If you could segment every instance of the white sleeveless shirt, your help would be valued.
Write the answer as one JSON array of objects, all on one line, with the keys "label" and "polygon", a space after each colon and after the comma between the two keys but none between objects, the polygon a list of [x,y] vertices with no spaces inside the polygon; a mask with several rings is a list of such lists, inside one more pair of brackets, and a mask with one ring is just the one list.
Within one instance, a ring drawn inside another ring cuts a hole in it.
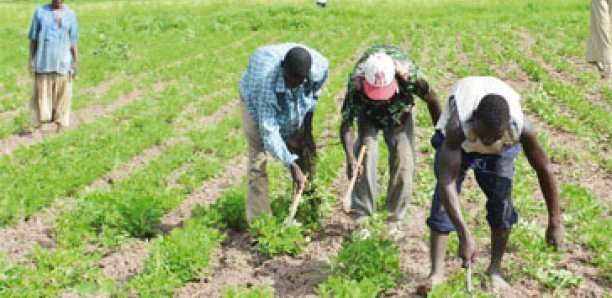
[{"label": "white sleeveless shirt", "polygon": [[[520,95],[504,82],[494,77],[467,77],[458,81],[453,89],[449,98],[454,97],[454,101],[459,118],[461,127],[464,133],[466,138],[462,144],[463,151],[470,153],[495,154],[500,153],[509,146],[519,143],[524,123],[524,118],[520,104]],[[486,94],[498,94],[505,98],[508,104],[510,112],[510,122],[507,130],[504,134],[502,138],[489,146],[484,145],[472,130],[471,125],[469,121],[473,113],[482,99]],[[445,134],[446,125],[451,115],[450,99],[444,107],[439,120],[435,128]]]}]

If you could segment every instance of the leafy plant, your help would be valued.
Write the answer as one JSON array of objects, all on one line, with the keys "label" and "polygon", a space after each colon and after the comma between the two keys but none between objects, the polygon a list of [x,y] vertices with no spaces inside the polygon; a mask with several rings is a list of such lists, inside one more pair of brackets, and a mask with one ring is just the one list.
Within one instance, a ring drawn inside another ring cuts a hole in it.
[{"label": "leafy plant", "polygon": [[120,201],[117,206],[118,213],[120,214],[121,219],[118,223],[118,228],[122,229],[134,237],[141,238],[149,238],[158,234],[160,230],[159,227],[164,210],[160,208],[160,203],[154,198],[145,196],[132,199],[125,202]]},{"label": "leafy plant", "polygon": [[386,236],[386,227],[383,220],[384,216],[375,216],[369,220],[360,230],[355,233],[352,240],[344,242],[337,256],[331,259],[331,275],[360,282],[365,279],[369,279],[385,290],[395,287],[399,278],[403,275],[399,267],[399,249],[395,243]]},{"label": "leafy plant", "polygon": [[246,189],[244,184],[240,184],[231,188],[223,194],[223,195],[215,204],[211,206],[207,212],[211,213],[212,212],[218,213],[219,217],[219,221],[223,224],[223,226],[231,228],[237,231],[245,231],[248,226],[246,218],[245,203],[246,205]]},{"label": "leafy plant", "polygon": [[250,233],[257,235],[257,250],[261,253],[269,257],[283,254],[294,255],[300,253],[309,240],[303,235],[299,225],[293,224],[286,227],[283,221],[269,215],[262,215],[251,224]]}]

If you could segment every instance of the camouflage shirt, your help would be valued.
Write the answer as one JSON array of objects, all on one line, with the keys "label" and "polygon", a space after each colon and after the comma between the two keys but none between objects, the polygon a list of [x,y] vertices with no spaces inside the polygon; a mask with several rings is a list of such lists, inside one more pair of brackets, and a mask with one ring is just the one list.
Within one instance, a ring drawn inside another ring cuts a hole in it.
[{"label": "camouflage shirt", "polygon": [[[357,63],[349,78],[347,85],[347,93],[342,108],[342,122],[352,125],[356,117],[369,117],[377,126],[382,127],[396,126],[400,124],[400,119],[404,111],[411,108],[414,104],[414,96],[424,96],[423,92],[418,87],[416,83],[418,79],[424,79],[419,70],[415,61],[411,59],[405,51],[399,47],[386,45],[374,45],[367,50]],[[390,56],[394,60],[397,72],[409,78],[406,84],[402,84],[398,81],[399,92],[388,100],[370,100],[362,89],[362,81],[364,78],[364,63],[371,54],[383,52]]]}]

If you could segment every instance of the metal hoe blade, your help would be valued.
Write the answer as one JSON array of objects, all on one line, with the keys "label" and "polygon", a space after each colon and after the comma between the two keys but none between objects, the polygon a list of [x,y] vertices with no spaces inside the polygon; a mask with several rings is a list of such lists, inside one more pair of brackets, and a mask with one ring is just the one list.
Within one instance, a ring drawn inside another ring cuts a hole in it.
[{"label": "metal hoe blade", "polygon": [[466,270],[466,288],[468,293],[472,296],[472,289],[473,291],[472,284],[472,264],[470,263],[468,263]]}]

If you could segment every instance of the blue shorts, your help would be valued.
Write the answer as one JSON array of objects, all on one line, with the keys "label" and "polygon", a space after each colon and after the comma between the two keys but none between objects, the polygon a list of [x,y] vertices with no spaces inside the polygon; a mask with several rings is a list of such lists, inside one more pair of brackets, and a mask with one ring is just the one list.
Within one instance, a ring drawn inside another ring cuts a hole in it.
[{"label": "blue shorts", "polygon": [[[521,149],[521,146],[517,144],[508,148],[500,154],[490,154],[468,153],[462,151],[462,159],[460,173],[457,179],[457,191],[460,193],[462,183],[469,168],[473,169],[478,184],[485,194],[487,198],[486,208],[487,210],[487,220],[491,228],[495,229],[502,228],[509,228],[516,223],[518,219],[518,215],[512,201],[512,186],[514,174],[514,163],[517,156]],[[427,219],[427,224],[432,230],[442,233],[446,233],[454,231],[454,227],[445,210],[437,188],[434,193],[429,219]],[[431,139],[431,143],[436,149],[434,164],[434,172],[437,179],[439,172],[439,150],[445,138],[441,132],[437,131]]]}]

